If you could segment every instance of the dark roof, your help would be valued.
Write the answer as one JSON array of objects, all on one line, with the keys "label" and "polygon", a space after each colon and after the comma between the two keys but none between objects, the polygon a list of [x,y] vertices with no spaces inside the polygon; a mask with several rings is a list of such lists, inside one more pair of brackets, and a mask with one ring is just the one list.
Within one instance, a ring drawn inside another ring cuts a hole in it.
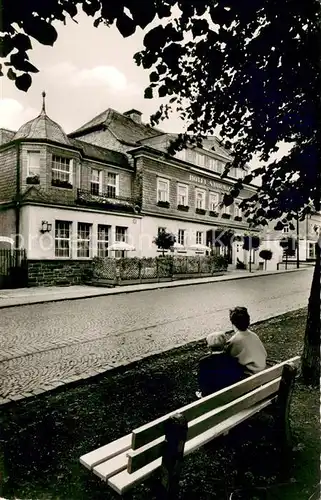
[{"label": "dark roof", "polygon": [[119,141],[132,146],[136,145],[140,140],[157,135],[162,131],[153,128],[148,125],[141,123],[137,123],[128,116],[126,116],[112,109],[108,109],[95,117],[78,129],[70,134],[69,137],[75,137],[83,135],[93,129],[108,128],[111,132]]},{"label": "dark roof", "polygon": [[14,140],[19,139],[42,139],[51,141],[70,146],[71,144],[70,140],[61,127],[61,126],[49,118],[43,109],[39,115],[35,118],[22,125],[12,139]]},{"label": "dark roof", "polygon": [[133,108],[134,109],[130,109],[122,114],[126,116],[134,113],[135,114],[142,115],[142,112]]},{"label": "dark roof", "polygon": [[16,133],[17,132],[8,129],[2,128],[0,128],[0,146],[11,141]]},{"label": "dark roof", "polygon": [[77,139],[69,138],[71,144],[78,149],[80,149],[84,157],[95,159],[104,162],[111,163],[128,168],[130,167],[127,157],[125,154],[88,143],[84,141]]}]

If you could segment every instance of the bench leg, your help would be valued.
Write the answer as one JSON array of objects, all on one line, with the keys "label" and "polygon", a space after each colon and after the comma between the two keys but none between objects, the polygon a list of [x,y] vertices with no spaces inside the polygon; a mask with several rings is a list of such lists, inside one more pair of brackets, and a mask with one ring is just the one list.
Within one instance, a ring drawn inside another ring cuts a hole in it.
[{"label": "bench leg", "polygon": [[276,426],[281,449],[281,475],[288,475],[291,463],[292,445],[292,436],[289,418],[291,400],[297,369],[297,368],[291,365],[285,365],[283,369],[278,396],[275,404],[276,420]]},{"label": "bench leg", "polygon": [[162,456],[162,463],[158,477],[158,483],[156,486],[156,498],[159,500],[175,500],[178,498],[179,482],[179,478],[184,456],[184,448],[187,436],[188,425],[186,418],[182,415],[179,414],[169,418],[165,424],[165,439]]}]

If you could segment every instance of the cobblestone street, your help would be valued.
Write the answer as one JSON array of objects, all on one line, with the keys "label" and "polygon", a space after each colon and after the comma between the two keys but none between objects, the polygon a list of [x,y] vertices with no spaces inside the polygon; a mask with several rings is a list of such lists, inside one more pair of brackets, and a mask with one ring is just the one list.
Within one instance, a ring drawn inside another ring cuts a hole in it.
[{"label": "cobblestone street", "polygon": [[306,306],[312,278],[312,268],[298,273],[257,277],[232,281],[149,291],[103,297],[16,307],[1,310],[0,339],[0,398],[17,398],[44,391],[82,377],[86,378],[114,367],[201,338],[216,329],[229,329],[228,309],[236,305],[246,305],[249,309],[253,322]]}]

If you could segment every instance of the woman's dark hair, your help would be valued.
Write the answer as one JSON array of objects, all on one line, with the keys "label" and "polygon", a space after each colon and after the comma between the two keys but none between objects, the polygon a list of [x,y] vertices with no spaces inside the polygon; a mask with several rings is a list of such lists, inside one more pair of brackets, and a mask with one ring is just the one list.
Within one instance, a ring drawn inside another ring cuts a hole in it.
[{"label": "woman's dark hair", "polygon": [[242,331],[246,331],[250,324],[250,317],[246,308],[244,307],[235,307],[234,309],[230,310],[230,320],[233,325],[239,330]]}]

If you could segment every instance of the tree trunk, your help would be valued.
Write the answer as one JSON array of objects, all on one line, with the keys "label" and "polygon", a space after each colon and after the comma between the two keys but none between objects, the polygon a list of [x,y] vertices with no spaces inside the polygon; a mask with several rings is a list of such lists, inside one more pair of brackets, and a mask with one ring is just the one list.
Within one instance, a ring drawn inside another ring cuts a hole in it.
[{"label": "tree trunk", "polygon": [[318,386],[320,382],[320,251],[321,239],[320,237],[316,247],[316,261],[308,305],[308,312],[307,319],[304,342],[304,348],[302,358],[302,377],[305,384],[309,385]]}]

